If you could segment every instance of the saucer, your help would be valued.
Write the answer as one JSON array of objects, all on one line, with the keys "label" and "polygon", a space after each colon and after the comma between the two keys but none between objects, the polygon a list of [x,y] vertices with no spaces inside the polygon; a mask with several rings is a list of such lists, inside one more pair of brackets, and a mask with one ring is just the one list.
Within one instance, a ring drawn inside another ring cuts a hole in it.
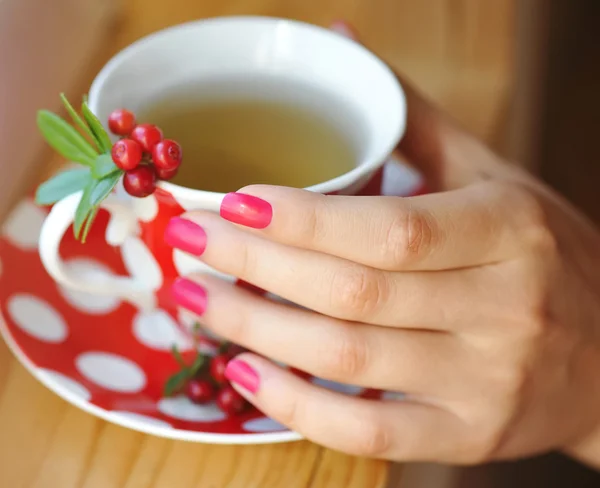
[{"label": "saucer", "polygon": [[[195,405],[184,396],[162,397],[162,388],[168,377],[179,369],[169,350],[175,343],[184,353],[193,351],[192,343],[170,315],[160,309],[144,310],[112,297],[94,296],[63,288],[52,280],[43,267],[37,251],[39,232],[49,209],[37,207],[30,197],[20,202],[7,219],[0,238],[0,332],[17,358],[41,383],[67,401],[87,412],[110,422],[146,433],[169,438],[208,443],[235,444],[271,443],[297,440],[302,437],[253,409],[239,415],[229,415],[213,404]],[[78,243],[68,231],[61,245],[61,255],[68,265],[91,279],[101,271],[128,275],[120,250],[107,245],[104,238],[109,214],[101,210],[84,246]],[[384,194],[405,196],[421,193],[420,178],[404,165],[394,162],[387,165],[384,176]],[[347,394],[368,398],[397,397],[396,393],[384,392],[307,377],[307,381]]]}]

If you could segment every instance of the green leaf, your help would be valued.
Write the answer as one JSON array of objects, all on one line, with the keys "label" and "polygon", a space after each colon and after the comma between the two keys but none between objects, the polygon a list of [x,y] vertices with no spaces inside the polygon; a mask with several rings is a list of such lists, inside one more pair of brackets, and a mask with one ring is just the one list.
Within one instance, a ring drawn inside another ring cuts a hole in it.
[{"label": "green leaf", "polygon": [[171,396],[183,387],[187,379],[188,379],[187,370],[183,370],[171,376],[164,385],[163,394],[168,397]]},{"label": "green leaf", "polygon": [[90,215],[94,207],[91,203],[91,195],[98,183],[98,180],[91,180],[84,189],[83,194],[76,210],[74,221],[74,234],[77,240],[79,239],[83,225]]},{"label": "green leaf", "polygon": [[40,110],[37,116],[37,124],[39,129],[49,145],[67,159],[91,167],[94,163],[97,153],[91,145],[69,124],[56,114],[46,110]]},{"label": "green leaf", "polygon": [[99,207],[95,207],[90,211],[82,231],[81,236],[80,238],[82,243],[86,243],[87,236],[96,217],[99,210]]},{"label": "green leaf", "polygon": [[99,120],[92,112],[89,108],[86,100],[82,104],[82,113],[102,153],[110,152],[112,145],[110,138]]},{"label": "green leaf", "polygon": [[115,172],[120,170],[114,163],[110,154],[106,153],[98,155],[92,168],[92,175],[97,179],[101,179]]},{"label": "green leaf", "polygon": [[123,172],[121,170],[118,172],[112,173],[97,181],[97,183],[93,189],[90,196],[90,202],[92,207],[99,205],[110,193],[116,185]]},{"label": "green leaf", "polygon": [[64,94],[65,93],[61,93],[60,97],[67,111],[75,123],[94,141],[96,141],[94,135],[88,126],[75,110],[70,103]]},{"label": "green leaf", "polygon": [[171,349],[172,354],[174,358],[181,367],[185,369],[188,367],[180,353],[176,345],[173,345]]},{"label": "green leaf", "polygon": [[74,169],[63,171],[39,186],[36,191],[35,200],[38,205],[50,205],[73,193],[83,190],[86,185],[91,181],[91,174],[89,169],[85,168]]},{"label": "green leaf", "polygon": [[74,234],[77,240],[81,239],[84,242],[98,211],[98,208],[102,201],[107,197],[119,180],[122,172],[119,172],[109,175],[104,178],[99,180],[93,179],[85,186],[80,202],[76,210],[74,221]]},{"label": "green leaf", "polygon": [[196,375],[205,364],[205,356],[199,352],[198,353],[193,363],[190,367],[188,371],[189,377],[192,377]]}]

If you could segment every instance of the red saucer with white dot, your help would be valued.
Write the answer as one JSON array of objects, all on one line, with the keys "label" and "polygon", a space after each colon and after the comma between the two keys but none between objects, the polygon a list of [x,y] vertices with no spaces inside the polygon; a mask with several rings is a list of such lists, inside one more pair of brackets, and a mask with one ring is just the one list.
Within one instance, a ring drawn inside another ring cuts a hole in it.
[{"label": "red saucer with white dot", "polygon": [[[114,423],[144,432],[165,437],[212,443],[266,443],[296,440],[301,437],[254,409],[248,409],[240,414],[228,414],[213,403],[202,405],[192,403],[184,394],[167,398],[163,397],[163,387],[166,381],[179,367],[171,353],[171,346],[176,345],[183,354],[192,350],[193,344],[177,325],[177,319],[185,323],[186,316],[174,317],[160,309],[145,311],[116,298],[91,295],[63,288],[52,280],[41,263],[37,248],[40,229],[48,210],[36,206],[31,199],[24,199],[14,210],[3,227],[0,239],[0,331],[16,356],[38,380],[54,392],[87,412]],[[108,214],[101,210],[85,244],[78,243],[71,232],[66,233],[61,245],[61,255],[68,265],[91,280],[101,272],[128,275],[121,251],[105,243]],[[392,163],[385,168],[384,193],[400,195],[416,194],[421,190],[418,177],[405,167]],[[378,391],[311,378],[306,379],[314,383],[346,394],[374,398],[399,399],[401,394]]]}]

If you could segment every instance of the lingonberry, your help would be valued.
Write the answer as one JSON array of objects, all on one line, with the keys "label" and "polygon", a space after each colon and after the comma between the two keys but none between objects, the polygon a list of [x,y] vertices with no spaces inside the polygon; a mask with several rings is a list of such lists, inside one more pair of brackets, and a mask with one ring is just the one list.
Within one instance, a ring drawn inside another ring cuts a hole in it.
[{"label": "lingonberry", "polygon": [[185,390],[184,390],[186,395],[192,402],[200,404],[210,402],[213,398],[214,394],[214,390],[212,386],[209,381],[197,379],[192,379],[186,383]]},{"label": "lingonberry", "polygon": [[127,136],[131,133],[134,128],[136,124],[135,117],[133,113],[125,109],[117,109],[112,112],[109,116],[108,121],[108,125],[111,132],[117,135]]},{"label": "lingonberry", "polygon": [[163,136],[162,131],[156,126],[152,124],[139,124],[132,131],[130,137],[141,145],[143,150],[148,153],[152,153],[153,148],[162,140]]},{"label": "lingonberry", "polygon": [[231,414],[237,414],[242,412],[246,407],[246,401],[234,388],[230,386],[226,386],[218,392],[216,400],[218,406],[225,412]]},{"label": "lingonberry", "polygon": [[161,169],[170,170],[178,168],[182,160],[182,150],[180,145],[175,141],[168,139],[164,139],[155,145],[152,152],[152,158],[156,167]]},{"label": "lingonberry", "polygon": [[224,354],[220,354],[212,358],[210,362],[210,374],[217,384],[223,384],[227,382],[227,380],[225,377],[225,370],[230,357]]},{"label": "lingonberry", "polygon": [[121,169],[127,171],[136,168],[142,160],[142,149],[139,143],[131,139],[123,139],[118,141],[113,145],[111,153],[113,162]]},{"label": "lingonberry", "polygon": [[141,198],[152,194],[156,188],[156,174],[154,168],[151,166],[140,166],[126,172],[123,177],[123,185],[126,191],[132,196]]},{"label": "lingonberry", "polygon": [[177,173],[180,167],[176,167],[172,169],[165,169],[157,167],[156,168],[156,172],[159,179],[167,181],[173,178]]}]

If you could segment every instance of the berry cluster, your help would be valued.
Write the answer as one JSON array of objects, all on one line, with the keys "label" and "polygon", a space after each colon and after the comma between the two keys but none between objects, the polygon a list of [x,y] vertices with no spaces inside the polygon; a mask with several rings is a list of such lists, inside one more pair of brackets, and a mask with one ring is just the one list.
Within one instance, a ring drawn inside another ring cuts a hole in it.
[{"label": "berry cluster", "polygon": [[155,191],[157,180],[168,180],[174,177],[177,172],[182,161],[182,149],[178,143],[169,139],[163,139],[163,134],[160,128],[152,124],[137,124],[134,114],[124,109],[118,109],[111,113],[108,120],[108,125],[111,132],[123,137],[112,146],[111,155],[116,166],[125,172],[123,176],[123,186],[128,193],[135,197],[146,197]]},{"label": "berry cluster", "polygon": [[239,346],[229,343],[222,343],[217,355],[211,357],[198,352],[192,365],[187,365],[176,348],[173,349],[173,354],[176,360],[181,366],[181,370],[170,378],[165,385],[165,395],[168,396],[181,391],[193,402],[197,404],[204,404],[213,401],[224,411],[230,414],[239,414],[247,408],[248,403],[231,385],[225,376],[225,371],[228,361],[245,350]]}]

